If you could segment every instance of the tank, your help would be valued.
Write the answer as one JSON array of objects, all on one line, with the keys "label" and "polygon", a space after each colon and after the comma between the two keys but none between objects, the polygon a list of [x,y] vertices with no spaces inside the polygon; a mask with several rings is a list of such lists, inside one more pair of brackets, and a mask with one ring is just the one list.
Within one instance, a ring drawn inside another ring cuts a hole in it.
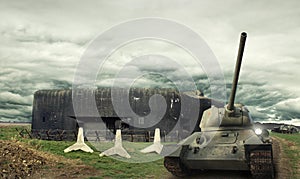
[{"label": "tank", "polygon": [[[250,171],[253,178],[274,178],[274,168],[273,161],[272,144],[267,130],[263,130],[259,128],[255,128],[254,124],[247,107],[242,104],[234,104],[241,65],[247,35],[244,31],[241,35],[238,55],[233,78],[232,88],[228,104],[223,107],[212,106],[203,112],[200,124],[200,132],[194,132],[188,137],[181,141],[173,147],[174,151],[164,156],[164,165],[169,172],[176,176],[182,177],[188,175],[191,170],[231,170]],[[171,145],[166,145],[163,150],[166,150],[170,151],[172,149]]]},{"label": "tank", "polygon": [[274,127],[274,129],[272,129],[272,132],[282,133],[289,134],[294,134],[299,133],[299,129],[295,126],[294,125],[283,124],[283,125],[278,126],[280,127]]}]

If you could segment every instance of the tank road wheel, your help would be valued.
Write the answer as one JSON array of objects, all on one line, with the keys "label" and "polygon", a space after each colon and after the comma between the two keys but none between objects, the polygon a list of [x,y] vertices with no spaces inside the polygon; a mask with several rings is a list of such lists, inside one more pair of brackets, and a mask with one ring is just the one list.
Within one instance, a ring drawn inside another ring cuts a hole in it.
[{"label": "tank road wheel", "polygon": [[254,178],[268,178],[273,179],[274,177],[274,167],[272,157],[272,152],[270,151],[266,151],[263,150],[259,151],[252,151],[250,154],[250,169],[251,173]]},{"label": "tank road wheel", "polygon": [[189,171],[180,161],[179,157],[165,157],[164,160],[164,165],[166,169],[174,175],[178,177],[182,177],[187,176],[189,175]]}]

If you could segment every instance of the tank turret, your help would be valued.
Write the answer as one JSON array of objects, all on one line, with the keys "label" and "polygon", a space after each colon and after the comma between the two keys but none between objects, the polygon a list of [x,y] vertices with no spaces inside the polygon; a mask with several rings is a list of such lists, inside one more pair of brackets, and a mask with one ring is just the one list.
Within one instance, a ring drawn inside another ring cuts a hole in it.
[{"label": "tank turret", "polygon": [[249,114],[249,112],[247,108],[241,104],[235,104],[235,98],[237,87],[240,72],[242,61],[243,54],[245,46],[247,34],[246,32],[242,32],[240,38],[240,42],[239,46],[237,59],[236,61],[233,79],[231,92],[228,104],[224,107],[220,108],[215,106],[213,106],[209,109],[205,111],[203,115],[201,120],[200,127],[202,131],[206,131],[214,129],[221,127],[236,126],[248,126],[248,127],[252,126],[252,120]]},{"label": "tank turret", "polygon": [[231,91],[229,101],[225,108],[224,114],[221,122],[220,123],[220,127],[229,126],[252,126],[252,120],[249,114],[248,110],[244,105],[240,104],[235,104],[235,99],[237,88],[239,77],[242,61],[245,45],[247,36],[247,32],[242,32],[240,38],[240,42],[239,46],[237,59],[236,61],[233,79]]}]

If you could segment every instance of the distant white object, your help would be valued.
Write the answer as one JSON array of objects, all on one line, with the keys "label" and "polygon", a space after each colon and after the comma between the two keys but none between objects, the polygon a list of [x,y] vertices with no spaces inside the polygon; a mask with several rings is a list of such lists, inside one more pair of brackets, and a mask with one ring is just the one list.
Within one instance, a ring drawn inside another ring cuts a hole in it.
[{"label": "distant white object", "polygon": [[145,148],[146,149],[141,150],[142,153],[146,153],[155,152],[159,154],[161,153],[163,146],[161,143],[160,130],[161,129],[157,128],[156,127],[154,136],[154,140],[153,144]]},{"label": "distant white object", "polygon": [[93,151],[89,146],[85,144],[84,139],[83,132],[83,128],[81,127],[79,127],[77,139],[77,142],[71,146],[65,149],[64,152],[67,153],[71,151],[81,150],[85,152],[88,152],[93,153]]},{"label": "distant white object", "polygon": [[128,158],[132,158],[131,157],[123,147],[122,144],[121,130],[119,128],[116,132],[115,141],[115,146],[103,152],[99,155],[100,157],[105,156],[118,155],[122,157]]}]

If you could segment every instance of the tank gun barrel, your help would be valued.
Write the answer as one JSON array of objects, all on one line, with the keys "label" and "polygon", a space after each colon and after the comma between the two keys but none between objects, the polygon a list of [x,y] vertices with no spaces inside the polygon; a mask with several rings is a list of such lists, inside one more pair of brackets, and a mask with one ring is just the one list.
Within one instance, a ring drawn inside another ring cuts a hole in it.
[{"label": "tank gun barrel", "polygon": [[240,37],[240,41],[238,53],[235,69],[233,80],[231,92],[228,105],[227,108],[228,111],[233,111],[234,109],[234,104],[236,92],[239,76],[242,60],[244,50],[247,34],[246,32],[242,32]]}]

